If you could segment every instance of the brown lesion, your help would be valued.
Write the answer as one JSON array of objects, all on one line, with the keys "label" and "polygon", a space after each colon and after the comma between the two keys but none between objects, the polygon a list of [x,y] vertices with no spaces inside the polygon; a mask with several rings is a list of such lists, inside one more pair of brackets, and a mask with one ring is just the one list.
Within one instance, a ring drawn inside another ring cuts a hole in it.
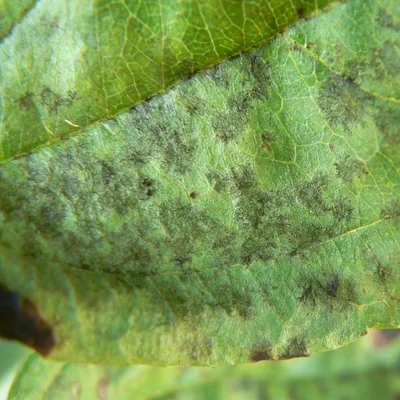
[{"label": "brown lesion", "polygon": [[262,132],[261,135],[261,143],[260,147],[269,151],[271,151],[271,142],[273,142],[275,138],[274,139],[274,135],[268,132]]},{"label": "brown lesion", "polygon": [[16,340],[32,348],[42,355],[47,357],[52,351],[56,344],[52,327],[43,318],[39,313],[36,306],[29,299],[9,290],[0,284],[0,337],[11,340]]},{"label": "brown lesion", "polygon": [[267,340],[262,340],[261,342],[256,344],[253,348],[250,355],[250,361],[252,362],[256,362],[268,360],[274,360],[274,358],[272,354],[272,350],[271,345]]},{"label": "brown lesion", "polygon": [[27,91],[26,93],[22,95],[19,99],[19,104],[21,109],[32,109],[35,105],[33,92]]}]

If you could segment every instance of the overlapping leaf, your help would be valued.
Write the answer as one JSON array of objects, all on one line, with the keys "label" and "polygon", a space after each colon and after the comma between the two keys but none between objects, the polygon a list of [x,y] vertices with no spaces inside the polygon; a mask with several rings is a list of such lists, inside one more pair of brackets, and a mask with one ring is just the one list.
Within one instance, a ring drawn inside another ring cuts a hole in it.
[{"label": "overlapping leaf", "polygon": [[232,55],[266,41],[291,24],[333,0],[302,0],[284,1],[278,0],[224,1],[210,0],[199,2],[194,0],[176,1],[96,0],[3,0],[0,4],[0,89],[2,100],[0,104],[0,161],[25,153],[44,145],[49,145],[72,134],[83,133],[88,124],[114,115],[153,95],[162,92],[171,85]]},{"label": "overlapping leaf", "polygon": [[192,367],[186,368],[165,368],[145,366],[123,367],[104,367],[52,362],[43,360],[38,355],[32,355],[22,366],[12,388],[9,399],[28,398],[32,400],[84,398],[86,400],[101,400],[109,398],[128,399],[203,399],[262,399],[266,397],[285,399],[293,398],[300,399],[340,399],[344,397],[370,399],[392,399],[400,389],[399,372],[400,342],[394,342],[384,349],[372,348],[369,336],[363,340],[345,347],[337,351],[320,354],[307,359],[293,360],[288,363],[263,362],[256,365],[245,365],[234,367],[220,367],[209,369]]}]

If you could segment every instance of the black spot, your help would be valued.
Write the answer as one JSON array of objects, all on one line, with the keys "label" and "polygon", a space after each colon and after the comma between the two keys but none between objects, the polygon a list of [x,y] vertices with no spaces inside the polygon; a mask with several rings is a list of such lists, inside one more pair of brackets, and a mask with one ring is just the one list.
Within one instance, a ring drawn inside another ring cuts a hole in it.
[{"label": "black spot", "polygon": [[43,356],[49,355],[55,346],[55,341],[52,328],[41,316],[38,312],[37,307],[28,299],[16,293],[11,291],[0,285],[0,337],[11,340],[16,340],[26,345],[31,347]]},{"label": "black spot", "polygon": [[195,192],[191,192],[189,196],[190,196],[191,199],[196,199],[198,196],[199,195]]}]

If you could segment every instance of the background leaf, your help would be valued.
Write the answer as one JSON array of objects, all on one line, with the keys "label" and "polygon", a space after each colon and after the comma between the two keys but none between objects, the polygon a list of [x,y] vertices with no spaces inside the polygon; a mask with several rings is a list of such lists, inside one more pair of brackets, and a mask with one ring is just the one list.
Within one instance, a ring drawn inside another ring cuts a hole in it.
[{"label": "background leaf", "polygon": [[218,367],[213,369],[197,368],[166,368],[141,366],[129,367],[104,367],[45,361],[36,355],[32,355],[20,369],[19,374],[12,388],[9,399],[29,398],[30,400],[43,399],[68,399],[83,398],[89,400],[122,399],[227,399],[261,399],[268,397],[283,399],[324,399],[362,398],[366,400],[379,398],[383,400],[392,399],[400,390],[399,376],[400,344],[398,340],[383,349],[376,349],[371,342],[371,335],[364,339],[336,351],[315,355],[310,358],[277,363],[267,361],[254,365],[244,365],[236,367]]},{"label": "background leaf", "polygon": [[0,135],[0,161],[58,141],[62,138],[79,132],[95,121],[109,117],[163,91],[176,82],[232,55],[266,41],[291,24],[328,4],[331,0],[295,0],[291,1],[263,0],[242,2],[209,0],[200,2],[192,0],[180,2],[162,1],[56,0],[1,0],[0,5],[0,91],[2,95]]},{"label": "background leaf", "polygon": [[390,0],[378,2],[353,0],[288,31],[276,41],[222,64],[127,112],[66,141],[0,166],[1,247],[0,278],[6,287],[30,299],[54,330],[57,345],[51,357],[61,360],[115,364],[214,365],[299,357],[340,346],[366,333],[370,327],[399,327],[400,154],[398,136],[399,98],[399,60],[384,49],[397,47],[399,6]]}]

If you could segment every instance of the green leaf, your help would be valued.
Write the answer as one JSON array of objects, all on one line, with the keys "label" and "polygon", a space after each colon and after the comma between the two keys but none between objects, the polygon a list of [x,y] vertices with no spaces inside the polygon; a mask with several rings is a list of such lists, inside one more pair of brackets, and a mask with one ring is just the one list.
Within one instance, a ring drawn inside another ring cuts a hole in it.
[{"label": "green leaf", "polygon": [[35,304],[41,319],[53,328],[56,344],[52,359],[109,364],[213,365],[301,357],[340,346],[366,333],[370,327],[395,327],[400,325],[399,243],[400,189],[399,109],[400,69],[398,56],[400,7],[397,2],[352,0],[287,31],[279,39],[202,73],[126,113],[88,129],[83,134],[4,164],[0,168],[0,283]]},{"label": "green leaf", "polygon": [[383,349],[377,349],[371,346],[370,336],[364,339],[334,352],[323,353],[307,359],[301,359],[283,363],[263,362],[256,365],[244,365],[236,367],[220,367],[209,369],[192,367],[186,368],[166,368],[145,366],[123,367],[106,367],[46,361],[35,355],[30,356],[20,369],[10,393],[9,400],[18,399],[67,399],[82,398],[86,400],[117,399],[192,399],[245,399],[275,398],[318,399],[355,398],[372,399],[392,399],[400,389],[398,377],[398,365],[400,354],[400,344],[398,340]]},{"label": "green leaf", "polygon": [[7,159],[56,142],[70,135],[83,132],[88,125],[123,111],[149,97],[164,91],[173,84],[187,76],[273,37],[284,28],[333,0],[294,0],[290,2],[267,0],[232,2],[186,0],[182,2],[169,1],[101,0],[1,0],[0,5],[0,91],[2,95],[0,135],[0,160]]}]

